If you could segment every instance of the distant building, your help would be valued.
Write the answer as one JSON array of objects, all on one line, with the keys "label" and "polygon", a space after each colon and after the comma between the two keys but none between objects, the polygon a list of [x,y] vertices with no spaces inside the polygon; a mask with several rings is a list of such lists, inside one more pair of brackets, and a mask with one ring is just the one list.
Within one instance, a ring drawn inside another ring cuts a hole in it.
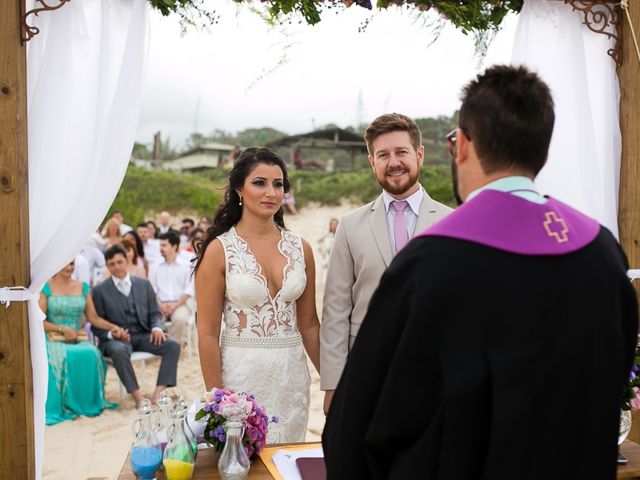
[{"label": "distant building", "polygon": [[190,171],[195,171],[212,168],[222,168],[229,160],[230,153],[234,150],[235,146],[226,144],[216,143],[205,143],[183,154],[179,157],[175,159],[162,162],[162,169],[175,172]]}]

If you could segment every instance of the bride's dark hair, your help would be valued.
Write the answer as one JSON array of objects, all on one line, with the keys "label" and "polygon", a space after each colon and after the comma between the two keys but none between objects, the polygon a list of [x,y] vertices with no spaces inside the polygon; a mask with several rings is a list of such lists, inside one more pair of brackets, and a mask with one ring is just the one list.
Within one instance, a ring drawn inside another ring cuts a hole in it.
[{"label": "bride's dark hair", "polygon": [[[285,193],[290,190],[290,182],[284,161],[275,153],[267,148],[249,147],[241,153],[229,174],[229,182],[225,190],[224,201],[217,207],[212,226],[208,228],[204,238],[198,242],[194,241],[193,247],[196,253],[194,273],[199,267],[208,245],[218,236],[224,233],[237,224],[242,215],[242,208],[239,204],[240,200],[237,190],[243,186],[247,177],[256,166],[260,164],[274,165],[280,167],[283,173],[283,184]],[[285,229],[282,206],[274,215],[274,223]]]}]

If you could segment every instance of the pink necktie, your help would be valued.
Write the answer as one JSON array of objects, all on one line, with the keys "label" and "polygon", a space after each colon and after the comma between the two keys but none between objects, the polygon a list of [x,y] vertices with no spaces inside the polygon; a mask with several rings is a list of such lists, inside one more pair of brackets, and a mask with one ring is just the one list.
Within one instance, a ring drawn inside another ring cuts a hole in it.
[{"label": "pink necktie", "polygon": [[393,201],[389,204],[394,211],[394,236],[396,251],[397,253],[407,244],[409,239],[408,234],[404,211],[408,206],[408,202],[404,201]]}]

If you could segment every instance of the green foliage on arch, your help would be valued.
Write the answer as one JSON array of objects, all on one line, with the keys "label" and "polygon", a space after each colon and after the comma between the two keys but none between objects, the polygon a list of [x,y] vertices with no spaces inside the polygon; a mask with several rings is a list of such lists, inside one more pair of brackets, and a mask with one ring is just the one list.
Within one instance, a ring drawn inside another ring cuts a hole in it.
[{"label": "green foliage on arch", "polygon": [[[511,12],[519,12],[524,0],[377,0],[374,7],[372,0],[234,0],[235,2],[254,7],[260,6],[266,9],[269,21],[276,22],[292,15],[297,15],[310,25],[320,22],[322,11],[335,8],[345,8],[356,6],[368,9],[386,9],[390,7],[400,7],[422,12],[434,9],[463,32],[479,34],[498,30],[505,16]],[[203,0],[148,0],[150,4],[164,15],[177,14],[188,23],[193,23],[194,17],[215,22],[217,14],[204,6]]]}]

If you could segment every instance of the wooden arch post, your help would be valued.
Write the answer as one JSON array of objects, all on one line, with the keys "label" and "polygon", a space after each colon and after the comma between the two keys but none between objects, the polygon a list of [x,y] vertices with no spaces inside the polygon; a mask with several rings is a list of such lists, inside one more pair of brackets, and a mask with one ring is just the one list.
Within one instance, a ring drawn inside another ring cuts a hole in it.
[{"label": "wooden arch post", "polygon": [[[629,259],[630,268],[640,268],[640,90],[640,61],[637,57],[631,30],[628,25],[627,18],[622,18],[623,42],[622,48],[623,56],[623,62],[618,71],[621,91],[620,112],[620,123],[622,135],[622,151],[620,175],[620,185],[618,219],[620,241]],[[629,2],[629,13],[637,35],[640,27],[640,5],[637,1]],[[636,442],[640,442],[640,412],[633,412],[632,419],[632,428],[628,438]],[[640,284],[636,279],[635,284],[636,291],[640,293]]]},{"label": "wooden arch post", "polygon": [[[620,112],[620,120],[622,135],[622,151],[620,177],[620,187],[618,216],[620,241],[628,257],[631,268],[640,268],[640,116],[640,61],[637,57],[631,30],[628,25],[626,18],[622,18],[624,60],[618,71],[621,91]],[[636,29],[636,34],[640,33],[640,5],[638,1],[630,2],[628,8],[632,22]],[[636,283],[636,287],[640,292],[640,284]]]},{"label": "wooden arch post", "polygon": [[[24,0],[1,0],[0,5],[0,288],[7,286],[28,286],[30,279],[27,154],[27,111],[26,48],[21,41],[22,34],[21,23]],[[26,302],[12,302],[8,309],[0,304],[0,479],[35,479],[34,425],[32,368],[30,359],[28,315]]]}]

